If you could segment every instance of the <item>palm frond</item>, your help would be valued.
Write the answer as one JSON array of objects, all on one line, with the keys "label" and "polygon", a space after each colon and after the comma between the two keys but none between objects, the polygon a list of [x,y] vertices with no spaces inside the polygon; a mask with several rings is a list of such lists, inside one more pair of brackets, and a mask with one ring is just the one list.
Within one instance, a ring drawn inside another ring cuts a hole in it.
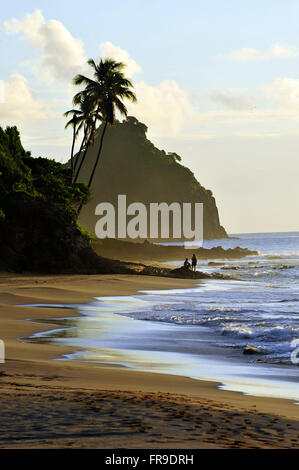
[{"label": "palm frond", "polygon": [[63,115],[64,117],[68,117],[71,114],[76,115],[78,115],[82,112],[81,111],[76,109],[72,109],[68,111],[66,111]]},{"label": "palm frond", "polygon": [[84,76],[85,75],[77,74],[73,79],[73,84],[77,86],[78,85],[83,85],[81,84],[87,85],[85,86],[91,85],[96,82],[88,77]]},{"label": "palm frond", "polygon": [[127,116],[127,112],[128,112],[126,107],[122,101],[118,98],[116,97],[114,101],[115,106],[121,114],[122,115]]}]

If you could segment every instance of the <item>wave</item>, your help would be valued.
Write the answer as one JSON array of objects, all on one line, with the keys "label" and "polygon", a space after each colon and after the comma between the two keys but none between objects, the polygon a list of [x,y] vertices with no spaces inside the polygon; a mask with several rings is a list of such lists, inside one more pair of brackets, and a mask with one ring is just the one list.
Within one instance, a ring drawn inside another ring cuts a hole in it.
[{"label": "wave", "polygon": [[297,333],[299,337],[299,327],[294,326],[290,326],[282,327],[284,326],[264,327],[248,327],[241,325],[229,325],[223,327],[222,332],[222,336],[230,336],[235,338],[250,339],[254,339],[261,340],[267,343],[279,340],[292,341]]},{"label": "wave", "polygon": [[220,325],[229,322],[239,322],[241,321],[245,323],[249,322],[259,314],[268,313],[262,309],[244,308],[213,307],[197,308],[192,305],[184,305],[186,306],[164,305],[156,305],[153,309],[130,312],[124,312],[119,314],[128,316],[137,320],[152,321],[180,324],[183,325],[191,324],[196,325]]}]

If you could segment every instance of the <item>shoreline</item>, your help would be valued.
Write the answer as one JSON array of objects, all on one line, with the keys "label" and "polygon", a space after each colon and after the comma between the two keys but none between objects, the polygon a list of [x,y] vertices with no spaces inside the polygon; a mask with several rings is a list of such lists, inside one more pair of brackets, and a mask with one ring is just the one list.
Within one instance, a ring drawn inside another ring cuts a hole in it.
[{"label": "shoreline", "polygon": [[[50,325],[46,331],[36,333],[28,338],[24,338],[25,342],[73,347],[75,351],[54,359],[86,363],[97,364],[101,367],[117,367],[129,370],[178,376],[216,383],[217,389],[238,392],[250,396],[287,399],[298,405],[299,400],[298,381],[298,372],[294,366],[257,361],[254,357],[250,360],[237,348],[229,348],[221,344],[221,337],[216,337],[214,332],[203,326],[195,326],[152,320],[150,316],[144,319],[142,312],[154,309],[157,302],[160,310],[165,303],[167,309],[174,307],[173,298],[178,293],[187,297],[196,294],[199,301],[201,292],[207,288],[206,283],[197,284],[191,288],[159,290],[144,290],[136,292],[135,295],[95,297],[92,302],[85,304],[65,304],[63,308],[67,311],[74,308],[78,315],[61,319],[42,319],[34,322]],[[46,306],[51,311],[55,305]],[[137,316],[131,312],[138,312]],[[209,284],[209,289],[214,284]]]},{"label": "shoreline", "polygon": [[[218,383],[191,379],[185,377],[115,368],[88,363],[73,363],[64,360],[56,361],[51,360],[76,349],[44,344],[24,343],[17,339],[27,337],[35,333],[49,330],[50,325],[26,321],[26,319],[56,318],[78,316],[78,311],[62,308],[52,308],[49,315],[49,308],[37,307],[15,307],[18,305],[44,303],[64,303],[77,304],[91,302],[94,297],[137,294],[139,290],[154,290],[172,288],[188,288],[201,283],[197,280],[174,279],[126,275],[67,275],[55,276],[9,275],[0,272],[0,317],[1,337],[6,343],[6,364],[0,364],[1,394],[24,391],[28,393],[43,389],[42,397],[53,392],[63,394],[78,392],[85,394],[103,393],[109,391],[114,395],[114,402],[121,403],[125,394],[130,394],[131,402],[138,401],[140,407],[147,393],[156,404],[171,400],[175,409],[187,401],[191,407],[198,408],[197,401],[210,409],[210,420],[213,421],[213,415],[221,409],[223,416],[233,409],[241,421],[245,415],[257,418],[261,415],[273,420],[283,421],[286,430],[298,427],[299,416],[295,416],[296,408],[290,400],[274,398],[255,397],[217,389]],[[191,438],[188,433],[177,444],[186,448],[193,445],[200,446],[229,447],[233,445],[232,438],[215,436],[213,441],[203,433]],[[146,447],[165,447],[166,430],[161,438],[156,439],[154,445],[147,441],[142,441]],[[264,441],[260,446],[273,447],[273,439],[262,431]],[[252,438],[247,437],[245,442],[238,443],[236,447],[250,447]],[[129,444],[127,440],[125,445],[134,448],[138,443],[135,435]],[[110,448],[121,444],[117,437],[110,444]],[[89,445],[104,445],[98,438],[96,444],[87,439]],[[84,446],[84,442],[75,440],[74,446]],[[173,447],[173,439],[166,440],[168,447]],[[291,436],[288,445],[299,445],[299,441],[291,443]],[[286,420],[292,423],[291,428],[286,426]],[[9,444],[5,444],[0,440],[0,448]],[[9,445],[17,445],[12,438]],[[38,446],[42,447],[45,443],[44,439]],[[17,444],[22,448],[23,440]],[[237,437],[237,426],[234,431]]]}]

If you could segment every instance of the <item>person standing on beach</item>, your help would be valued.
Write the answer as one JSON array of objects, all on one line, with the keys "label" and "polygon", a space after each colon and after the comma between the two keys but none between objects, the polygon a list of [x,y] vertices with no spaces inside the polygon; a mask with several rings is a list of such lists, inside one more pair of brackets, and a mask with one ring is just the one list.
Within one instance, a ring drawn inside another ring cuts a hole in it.
[{"label": "person standing on beach", "polygon": [[195,254],[193,254],[192,257],[192,271],[196,271],[197,263],[197,258]]}]

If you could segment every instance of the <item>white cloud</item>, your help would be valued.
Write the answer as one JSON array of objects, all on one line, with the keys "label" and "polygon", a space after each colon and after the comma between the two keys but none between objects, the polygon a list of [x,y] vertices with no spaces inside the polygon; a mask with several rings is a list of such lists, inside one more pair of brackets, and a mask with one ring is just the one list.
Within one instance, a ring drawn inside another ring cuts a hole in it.
[{"label": "white cloud", "polygon": [[4,23],[4,28],[8,34],[19,34],[34,47],[42,51],[41,64],[33,64],[33,67],[38,67],[39,78],[43,78],[47,82],[51,81],[53,73],[58,79],[71,80],[87,62],[82,43],[79,39],[74,38],[62,23],[56,20],[45,20],[40,10],[36,10],[34,13],[25,15],[24,19],[20,20],[14,18]]},{"label": "white cloud", "polygon": [[0,104],[4,102],[4,81],[0,80]]},{"label": "white cloud", "polygon": [[142,81],[135,84],[135,90],[138,100],[137,104],[128,104],[129,113],[134,115],[148,126],[152,134],[159,135],[174,135],[179,133],[184,125],[191,121],[196,114],[189,99],[188,93],[180,88],[176,82],[167,80],[162,82],[157,86],[152,86]]},{"label": "white cloud", "polygon": [[[57,78],[64,81],[71,81],[74,76],[78,73],[90,74],[91,70],[86,64],[87,59],[82,42],[73,36],[61,22],[56,20],[46,20],[40,10],[36,10],[35,12],[26,14],[24,18],[20,20],[15,18],[4,22],[3,26],[5,31],[10,34],[20,35],[22,39],[28,42],[33,48],[41,50],[42,54],[39,58],[32,60],[26,60],[26,65],[31,67],[31,69],[37,78],[42,82],[49,85]],[[141,67],[132,59],[127,51],[115,45],[108,41],[100,44],[99,48],[103,57],[110,57],[128,64],[125,73],[130,77],[141,72]]]},{"label": "white cloud", "polygon": [[141,72],[140,66],[132,59],[127,51],[115,45],[108,41],[100,44],[101,55],[105,58],[108,57],[121,62],[124,62],[127,66],[125,70],[125,74],[130,77]]},{"label": "white cloud", "polygon": [[2,103],[0,103],[0,119],[2,123],[13,125],[22,125],[39,122],[48,118],[51,113],[49,106],[37,99],[32,91],[29,87],[27,79],[23,76],[19,74],[13,74],[8,80],[4,81],[4,99]]},{"label": "white cloud", "polygon": [[231,53],[228,57],[234,61],[245,62],[251,61],[266,60],[274,58],[284,58],[297,57],[299,54],[299,50],[295,46],[291,45],[282,45],[279,43],[274,43],[269,49],[265,50],[260,50],[252,48],[242,48]]},{"label": "white cloud", "polygon": [[[284,133],[297,132],[299,117],[298,107],[299,97],[299,79],[280,78],[263,88],[265,95],[276,106],[271,109],[256,109],[251,97],[235,89],[218,90],[209,95],[212,100],[226,108],[207,111],[197,110],[189,93],[172,80],[165,80],[155,87],[141,80],[134,85],[138,100],[137,104],[127,103],[129,114],[134,115],[148,126],[150,138],[168,137],[178,139],[205,139],[236,135],[277,135],[277,132]],[[31,140],[36,147],[52,142],[51,146],[63,147],[65,142],[72,137],[64,129],[65,120],[61,117],[64,110],[71,106],[71,96],[78,90],[70,82],[76,73],[93,73],[86,63],[86,58],[81,41],[73,37],[61,22],[54,20],[46,20],[38,9],[33,14],[28,14],[21,20],[13,19],[4,23],[5,30],[12,34],[18,34],[33,47],[41,51],[40,57],[29,62],[29,66],[47,87],[41,87],[44,98],[43,102],[35,96],[24,76],[19,74],[12,75],[5,83],[5,102],[0,105],[0,118],[3,123],[16,124],[25,127],[29,148]],[[243,50],[235,52],[235,60],[249,60],[276,57],[289,57],[297,54],[296,48],[290,46],[284,47],[276,44],[267,51]],[[107,41],[100,44],[101,55],[125,62],[127,66],[125,73],[129,76],[134,76],[142,71],[140,67],[125,50]]]},{"label": "white cloud", "polygon": [[221,104],[227,108],[233,110],[249,110],[255,107],[253,100],[249,97],[244,94],[240,95],[236,95],[228,90],[221,90],[210,93],[210,98],[214,101]]},{"label": "white cloud", "polygon": [[267,98],[275,104],[283,108],[299,108],[299,79],[287,78],[277,78],[270,84],[265,86],[264,89]]}]

